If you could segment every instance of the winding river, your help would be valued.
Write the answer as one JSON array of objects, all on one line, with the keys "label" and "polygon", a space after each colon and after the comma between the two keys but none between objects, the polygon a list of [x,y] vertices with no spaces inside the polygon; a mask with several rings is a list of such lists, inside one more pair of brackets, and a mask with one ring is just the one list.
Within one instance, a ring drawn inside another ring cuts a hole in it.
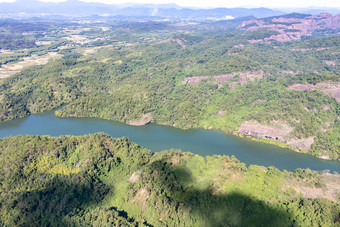
[{"label": "winding river", "polygon": [[61,135],[81,135],[98,132],[104,132],[116,138],[125,136],[130,138],[133,142],[150,149],[154,152],[165,150],[173,148],[198,154],[203,156],[212,155],[233,155],[238,159],[248,165],[253,164],[265,166],[274,166],[280,169],[293,170],[297,168],[309,168],[313,170],[327,170],[340,172],[340,163],[336,161],[330,161],[319,159],[309,155],[297,153],[290,150],[271,145],[251,141],[231,135],[227,135],[220,131],[216,130],[193,129],[189,130],[182,130],[171,127],[152,124],[140,127],[127,125],[123,123],[105,120],[90,118],[73,118],[61,119],[56,117],[53,112],[45,112],[47,113],[36,115],[32,115],[26,118],[11,121],[0,124],[0,137],[13,136],[23,134],[60,136]]}]

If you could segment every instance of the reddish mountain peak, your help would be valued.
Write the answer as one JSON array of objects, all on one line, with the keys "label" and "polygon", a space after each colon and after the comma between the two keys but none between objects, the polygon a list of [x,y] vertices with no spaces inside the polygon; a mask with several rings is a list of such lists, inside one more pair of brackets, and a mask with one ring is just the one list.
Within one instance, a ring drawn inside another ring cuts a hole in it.
[{"label": "reddish mountain peak", "polygon": [[340,28],[340,14],[334,16],[329,13],[321,13],[321,14],[309,16],[309,15],[292,14],[260,19],[254,19],[244,22],[236,28],[248,31],[255,31],[261,29],[267,29],[271,31],[275,31],[279,33],[262,39],[254,40],[248,40],[252,43],[263,42],[269,42],[275,40],[281,42],[287,42],[295,40],[300,40],[302,36],[311,36],[313,32],[317,30],[330,29],[332,30]]}]

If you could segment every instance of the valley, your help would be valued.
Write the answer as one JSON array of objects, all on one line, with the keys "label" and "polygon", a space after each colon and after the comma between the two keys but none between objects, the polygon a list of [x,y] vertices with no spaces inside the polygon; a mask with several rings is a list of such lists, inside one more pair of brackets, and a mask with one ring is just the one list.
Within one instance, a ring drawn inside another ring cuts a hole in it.
[{"label": "valley", "polygon": [[[301,152],[332,160],[339,159],[339,140],[337,134],[339,130],[339,66],[327,62],[338,62],[339,36],[322,37],[286,44],[250,44],[247,40],[255,31],[241,33],[232,29],[227,20],[224,35],[213,35],[209,32],[202,33],[200,29],[205,27],[205,23],[182,23],[182,34],[177,36],[178,29],[175,24],[143,22],[128,24],[129,30],[113,23],[110,29],[102,29],[103,23],[98,27],[97,23],[67,27],[55,33],[58,37],[65,38],[53,43],[27,51],[36,54],[56,56],[45,65],[21,69],[21,72],[0,81],[0,121],[6,121],[61,107],[56,113],[58,117],[94,117],[140,125],[145,124],[151,121],[161,125],[168,125],[184,129],[193,128],[219,129],[227,133],[235,133],[256,138],[261,141],[279,145]],[[66,39],[80,33],[89,42],[81,43]],[[263,126],[250,129],[247,122]],[[290,51],[308,47],[311,51]],[[211,21],[211,26],[219,30],[220,26]],[[9,68],[12,63],[2,65],[2,70]],[[140,31],[146,25],[154,30]],[[43,40],[52,40],[47,35]],[[285,127],[290,129],[285,134]]]},{"label": "valley", "polygon": [[155,5],[121,6],[79,1],[56,3],[29,0],[30,4],[18,1],[0,4],[0,226],[340,226],[340,220],[340,35],[340,16],[308,9],[300,13],[290,13],[264,8],[238,8],[190,9],[173,5]]}]

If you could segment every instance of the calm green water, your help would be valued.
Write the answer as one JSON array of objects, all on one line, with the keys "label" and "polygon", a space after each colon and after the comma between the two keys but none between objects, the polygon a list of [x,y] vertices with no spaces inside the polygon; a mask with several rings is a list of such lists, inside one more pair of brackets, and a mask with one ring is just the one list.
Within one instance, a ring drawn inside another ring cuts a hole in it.
[{"label": "calm green water", "polygon": [[328,161],[315,158],[309,155],[301,154],[271,145],[259,143],[242,139],[232,135],[226,135],[220,131],[214,130],[195,129],[191,130],[182,130],[171,127],[163,126],[152,124],[140,127],[132,126],[117,122],[90,118],[76,118],[60,119],[55,116],[53,112],[49,112],[41,115],[33,115],[26,118],[3,123],[0,124],[0,137],[13,136],[23,134],[60,136],[61,135],[81,135],[98,132],[104,132],[116,138],[125,136],[130,138],[133,142],[150,149],[154,152],[160,151],[172,148],[188,151],[204,156],[209,155],[233,155],[241,161],[248,165],[253,164],[267,166],[274,166],[280,169],[293,170],[297,168],[309,168],[315,170],[327,170],[340,172],[340,163],[335,161]]}]

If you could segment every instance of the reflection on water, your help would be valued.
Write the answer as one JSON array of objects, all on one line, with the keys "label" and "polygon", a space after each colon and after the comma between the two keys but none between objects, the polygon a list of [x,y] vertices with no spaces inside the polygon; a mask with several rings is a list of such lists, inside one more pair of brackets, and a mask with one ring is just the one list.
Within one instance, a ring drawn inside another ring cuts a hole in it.
[{"label": "reflection on water", "polygon": [[301,154],[271,145],[256,142],[243,139],[233,135],[226,135],[220,131],[199,129],[182,130],[171,127],[152,124],[140,127],[136,126],[131,126],[118,122],[104,120],[91,118],[76,118],[60,119],[56,117],[52,111],[48,113],[30,116],[26,118],[3,123],[0,124],[0,137],[13,136],[23,134],[60,136],[61,135],[81,135],[98,132],[104,132],[114,137],[129,137],[133,142],[150,149],[155,152],[173,148],[192,152],[203,156],[210,155],[233,155],[241,161],[246,163],[247,165],[252,164],[267,166],[274,166],[281,169],[293,170],[297,168],[309,168],[315,170],[328,170],[340,172],[340,163],[335,161],[328,161],[319,159],[305,154]]}]

